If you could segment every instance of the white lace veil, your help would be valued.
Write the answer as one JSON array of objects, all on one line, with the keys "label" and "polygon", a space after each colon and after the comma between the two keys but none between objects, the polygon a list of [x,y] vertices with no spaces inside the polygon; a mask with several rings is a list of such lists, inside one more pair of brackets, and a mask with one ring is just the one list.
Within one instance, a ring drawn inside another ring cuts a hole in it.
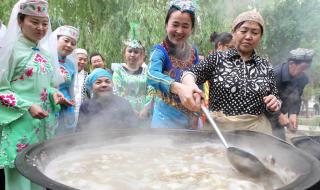
[{"label": "white lace veil", "polygon": [[[25,2],[28,0],[19,0],[14,6],[12,11],[8,25],[7,30],[3,38],[0,42],[0,56],[0,80],[4,77],[9,68],[9,59],[12,54],[13,48],[19,37],[22,33],[20,28],[18,24],[18,15],[20,8],[20,4]],[[57,50],[57,40],[49,38],[49,37],[52,32],[50,19],[49,18],[48,30],[46,34],[43,39],[41,39],[38,45],[39,49],[43,50],[47,52],[51,55],[52,63],[51,63],[54,69],[54,73],[53,80],[55,86],[58,86],[62,81],[63,83],[63,78],[59,71],[58,57]]]},{"label": "white lace veil", "polygon": [[[6,27],[1,21],[0,19],[0,42],[2,40],[6,32]],[[1,49],[1,45],[0,47]]]}]

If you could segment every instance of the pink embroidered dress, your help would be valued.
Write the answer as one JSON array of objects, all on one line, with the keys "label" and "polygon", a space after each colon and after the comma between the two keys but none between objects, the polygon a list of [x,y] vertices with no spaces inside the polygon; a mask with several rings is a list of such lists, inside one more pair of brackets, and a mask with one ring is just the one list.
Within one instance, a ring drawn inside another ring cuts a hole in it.
[{"label": "pink embroidered dress", "polygon": [[[14,160],[17,154],[30,145],[47,139],[53,135],[53,127],[56,123],[55,112],[59,111],[59,106],[55,106],[52,95],[57,90],[52,86],[53,72],[53,68],[51,64],[50,57],[45,53],[38,49],[36,44],[21,36],[15,45],[9,62],[10,66],[9,69],[4,76],[0,80],[0,130],[1,134],[0,141],[0,168],[4,166],[10,167],[14,167]],[[49,117],[41,120],[32,118],[28,110],[32,104],[36,104],[49,112]]]}]

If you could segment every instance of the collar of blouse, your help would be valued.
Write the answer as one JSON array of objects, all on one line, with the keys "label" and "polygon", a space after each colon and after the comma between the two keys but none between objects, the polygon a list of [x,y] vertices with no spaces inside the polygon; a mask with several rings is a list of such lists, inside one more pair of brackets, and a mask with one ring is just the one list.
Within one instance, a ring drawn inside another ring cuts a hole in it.
[{"label": "collar of blouse", "polygon": [[[226,54],[227,58],[234,59],[241,59],[241,57],[238,51],[234,48],[231,48],[233,49],[228,49],[230,50],[226,51]],[[255,63],[258,58],[257,54],[256,53],[254,49],[253,52],[249,59],[244,62],[247,63]]]}]

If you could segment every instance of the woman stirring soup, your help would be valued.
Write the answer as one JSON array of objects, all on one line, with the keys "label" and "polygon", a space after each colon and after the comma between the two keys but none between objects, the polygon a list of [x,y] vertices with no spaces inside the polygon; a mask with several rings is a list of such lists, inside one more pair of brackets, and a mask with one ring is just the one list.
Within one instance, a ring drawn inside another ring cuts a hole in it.
[{"label": "woman stirring soup", "polygon": [[234,21],[232,31],[235,48],[231,49],[226,52],[222,52],[218,51],[211,54],[200,64],[194,66],[183,74],[182,79],[182,83],[186,85],[185,88],[178,89],[180,98],[185,106],[191,110],[200,110],[200,97],[197,93],[203,94],[196,84],[201,84],[208,80],[210,81],[209,100],[209,108],[220,127],[225,130],[244,129],[258,131],[271,134],[271,126],[264,114],[267,112],[273,113],[280,109],[280,102],[277,93],[272,66],[267,60],[257,55],[254,49],[260,42],[264,29],[264,22],[262,16],[256,11],[250,11],[240,14]]}]

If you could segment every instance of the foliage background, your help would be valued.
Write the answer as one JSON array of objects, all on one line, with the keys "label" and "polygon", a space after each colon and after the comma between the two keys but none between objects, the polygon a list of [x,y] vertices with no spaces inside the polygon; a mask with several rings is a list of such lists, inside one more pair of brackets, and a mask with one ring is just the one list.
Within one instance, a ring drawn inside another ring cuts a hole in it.
[{"label": "foliage background", "polygon": [[[194,44],[197,46],[201,54],[205,55],[213,47],[209,42],[209,36],[214,31],[230,31],[230,27],[233,19],[241,12],[246,10],[255,8],[260,11],[264,17],[266,25],[263,40],[258,50],[259,53],[270,59],[273,64],[277,64],[285,62],[289,51],[297,47],[314,48],[316,52],[320,52],[320,26],[319,22],[320,18],[320,0],[211,0],[197,0],[199,7],[197,14],[197,22],[195,31],[190,40]],[[108,67],[113,62],[122,62],[122,55],[123,41],[128,38],[128,34],[130,29],[130,22],[135,22],[139,23],[139,33],[138,37],[143,43],[147,49],[162,41],[165,36],[164,23],[167,7],[167,0],[49,0],[51,21],[54,29],[61,25],[65,24],[72,25],[79,28],[81,32],[78,47],[87,49],[89,53],[96,52],[100,52],[106,57]],[[309,72],[311,79],[310,85],[305,91],[304,95],[307,100],[313,95],[320,96],[320,73],[319,56],[316,56]],[[13,6],[18,1],[14,0],[0,0],[0,19],[7,23]]]}]

